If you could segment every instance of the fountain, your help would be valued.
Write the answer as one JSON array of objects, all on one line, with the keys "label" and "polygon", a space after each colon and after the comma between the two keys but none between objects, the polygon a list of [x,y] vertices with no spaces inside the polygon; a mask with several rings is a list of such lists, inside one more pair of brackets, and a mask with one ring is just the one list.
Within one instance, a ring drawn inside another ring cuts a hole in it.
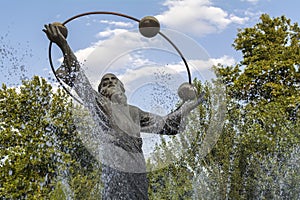
[{"label": "fountain", "polygon": [[[143,150],[143,141],[150,139],[149,146],[166,139],[171,142],[172,138],[158,138],[161,137],[180,134],[184,131],[186,118],[194,109],[204,102],[205,93],[200,91],[196,94],[196,87],[192,85],[191,72],[187,61],[179,49],[166,34],[183,39],[181,35],[173,31],[161,32],[158,20],[150,16],[145,17],[141,20],[123,14],[107,12],[90,12],[75,16],[62,23],[54,23],[46,25],[44,30],[50,41],[49,50],[50,64],[57,79],[69,94],[88,111],[90,118],[86,119],[75,117],[77,126],[81,133],[81,138],[87,148],[91,153],[102,165],[102,181],[104,185],[102,198],[107,199],[113,198],[136,199],[148,199],[148,188],[147,171],[153,171],[166,166],[172,162],[172,158],[181,156],[180,150],[186,145],[173,146],[176,154],[164,158],[164,165],[150,161],[158,157],[148,152],[147,160],[151,166],[147,168]],[[77,18],[95,14],[109,14],[124,17],[139,22],[139,32],[144,38],[133,31],[119,35],[103,44],[91,54],[89,58],[98,57],[98,62],[93,59],[86,59],[105,67],[92,71],[93,66],[87,67],[97,79],[102,75],[97,92],[93,87],[88,77],[89,73],[84,71],[84,67],[91,63],[80,64],[66,40],[67,32],[66,24]],[[182,75],[172,68],[158,66],[153,62],[143,66],[132,65],[130,70],[126,69],[130,62],[125,60],[133,57],[137,53],[143,56],[146,49],[149,53],[153,49],[160,52],[179,56],[187,72],[188,82],[182,83]],[[210,114],[214,117],[208,129],[208,136],[203,141],[202,157],[206,155],[215,143],[219,135],[222,126],[224,115],[224,110],[221,106],[223,101],[220,90],[211,100],[217,105],[218,109]],[[143,96],[152,95],[153,103],[141,102],[142,106],[155,104],[162,109],[163,103],[158,104],[157,99],[164,101],[170,100],[174,105],[168,107],[172,109],[161,115],[140,109],[137,104],[131,102],[137,93]],[[51,55],[52,43],[56,43],[60,48],[64,56],[64,60],[60,68],[54,69]],[[136,37],[135,41],[139,48],[129,46],[129,50],[125,48],[119,53],[116,41],[126,41],[123,37],[129,36]],[[102,59],[110,61],[108,64],[102,63],[101,50],[106,45],[115,50],[113,57]],[[125,95],[125,86],[120,79],[130,82],[139,88],[129,89],[129,94]],[[209,62],[208,60],[198,59],[194,50],[190,64],[200,65],[196,62]],[[132,72],[146,73],[152,72],[155,76],[147,75],[139,75],[131,76]],[[176,103],[180,102],[174,93],[178,87],[178,94],[182,102],[175,108]],[[211,72],[204,75],[207,80],[215,76]],[[68,86],[74,89],[77,98],[67,89]],[[148,137],[142,137],[140,132],[148,134]],[[153,138],[153,133],[157,133],[159,137]],[[127,104],[127,96],[131,98]],[[86,127],[81,124],[91,124]],[[191,52],[191,45],[187,44]],[[198,49],[198,45],[192,44]],[[152,94],[156,90],[156,95]],[[169,47],[173,48],[172,52]],[[192,42],[184,38],[190,43]],[[76,111],[73,113],[81,113]]]},{"label": "fountain", "polygon": [[[280,126],[269,122],[274,120],[266,116],[265,121],[259,121],[255,108],[250,111],[240,102],[228,102],[226,94],[228,89],[218,79],[211,67],[213,63],[205,50],[191,38],[177,31],[163,28],[157,19],[148,16],[140,20],[124,14],[108,12],[90,12],[77,15],[61,23],[57,22],[53,24],[65,38],[73,35],[67,28],[76,19],[91,15],[95,16],[112,15],[134,21],[138,27],[108,38],[95,46],[89,56],[77,62],[70,49],[65,49],[71,57],[64,62],[72,67],[69,72],[61,68],[55,69],[52,59],[52,41],[49,45],[49,58],[52,69],[65,92],[59,89],[51,93],[51,86],[46,84],[45,80],[36,77],[29,83],[24,58],[33,56],[27,48],[21,58],[15,56],[16,50],[6,43],[6,36],[2,36],[0,69],[5,78],[16,78],[26,80],[21,87],[3,86],[0,92],[1,119],[0,124],[0,199],[44,198],[57,199],[107,199],[111,197],[119,199],[225,199],[241,198],[270,199],[299,199],[299,163],[299,146],[296,142],[299,137],[299,106],[295,106],[291,121],[286,120],[285,115],[279,117]],[[265,137],[258,137],[263,125],[270,125],[271,129],[280,128],[281,137],[270,134]],[[275,104],[267,112],[281,112]],[[109,85],[114,85],[117,91],[113,91]],[[242,107],[232,112],[237,105]],[[231,111],[228,116],[227,109]],[[249,152],[251,146],[253,151]]]}]

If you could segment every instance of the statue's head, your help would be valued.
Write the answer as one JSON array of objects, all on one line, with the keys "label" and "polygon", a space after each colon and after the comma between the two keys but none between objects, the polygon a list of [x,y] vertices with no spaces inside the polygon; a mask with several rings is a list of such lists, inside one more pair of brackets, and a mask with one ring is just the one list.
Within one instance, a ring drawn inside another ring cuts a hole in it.
[{"label": "statue's head", "polygon": [[106,73],[102,78],[100,83],[98,87],[98,92],[104,96],[112,100],[112,96],[116,94],[123,96],[123,97],[127,101],[125,94],[125,89],[123,84],[115,75],[111,73]]}]

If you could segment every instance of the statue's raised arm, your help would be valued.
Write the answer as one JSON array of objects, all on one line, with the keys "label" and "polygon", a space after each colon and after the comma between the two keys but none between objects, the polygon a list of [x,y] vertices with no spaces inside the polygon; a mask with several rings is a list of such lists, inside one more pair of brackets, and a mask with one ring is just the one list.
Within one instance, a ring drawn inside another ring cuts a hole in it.
[{"label": "statue's raised arm", "polygon": [[102,112],[108,109],[102,109],[109,104],[104,97],[94,90],[80,65],[80,64],[71,48],[68,43],[66,39],[67,33],[67,28],[61,24],[56,22],[51,24],[44,25],[45,29],[43,29],[47,36],[49,40],[57,45],[61,50],[63,54],[64,59],[62,64],[56,71],[56,75],[65,83],[74,89],[77,94],[81,99],[84,105],[90,112],[92,116],[97,122],[102,121],[107,119],[107,113]]},{"label": "statue's raised arm", "polygon": [[[64,59],[62,65],[56,72],[57,72],[57,76],[61,79],[67,84],[72,87],[76,78],[76,76],[78,73],[80,69],[80,65],[74,53],[70,47],[66,39],[67,34],[67,29],[61,24],[57,23],[53,23],[51,24],[45,25],[43,30],[46,34],[49,40],[57,45],[61,50],[63,54]],[[65,30],[65,34],[62,34],[63,30]]]}]

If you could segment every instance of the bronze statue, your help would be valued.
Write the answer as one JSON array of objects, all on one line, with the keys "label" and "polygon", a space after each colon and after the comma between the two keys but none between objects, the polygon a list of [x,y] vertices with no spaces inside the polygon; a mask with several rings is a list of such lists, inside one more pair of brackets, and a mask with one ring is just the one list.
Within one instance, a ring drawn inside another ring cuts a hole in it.
[{"label": "bronze statue", "polygon": [[198,106],[202,101],[202,95],[197,99],[186,101],[176,110],[165,116],[161,116],[146,112],[135,106],[128,104],[123,83],[113,74],[105,74],[102,78],[97,91],[94,90],[83,72],[77,59],[65,38],[66,34],[61,33],[62,27],[56,23],[45,25],[45,29],[43,29],[50,41],[56,43],[63,53],[64,60],[61,66],[57,71],[59,78],[74,89],[82,100],[84,105],[89,111],[95,122],[105,133],[103,137],[107,139],[103,144],[102,148],[104,152],[101,159],[103,162],[102,179],[104,186],[102,199],[148,199],[148,181],[146,175],[146,165],[142,150],[142,139],[139,132],[145,132],[169,135],[176,135],[181,127],[181,121],[190,111]]}]

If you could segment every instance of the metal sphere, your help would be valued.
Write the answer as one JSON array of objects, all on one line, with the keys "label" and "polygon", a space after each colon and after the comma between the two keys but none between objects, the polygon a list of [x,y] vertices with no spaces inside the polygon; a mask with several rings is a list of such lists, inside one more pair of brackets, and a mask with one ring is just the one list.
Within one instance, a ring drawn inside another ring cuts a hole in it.
[{"label": "metal sphere", "polygon": [[61,23],[59,22],[54,22],[51,24],[57,26],[59,30],[65,38],[67,38],[68,32],[67,28]]},{"label": "metal sphere", "polygon": [[140,32],[144,37],[151,38],[155,36],[159,33],[160,29],[160,24],[158,20],[155,17],[151,16],[147,16],[143,18],[142,18],[139,23],[139,30]]},{"label": "metal sphere", "polygon": [[178,96],[184,101],[194,100],[196,97],[196,91],[195,87],[187,82],[186,82],[182,84],[181,84],[179,88],[178,89]]}]

